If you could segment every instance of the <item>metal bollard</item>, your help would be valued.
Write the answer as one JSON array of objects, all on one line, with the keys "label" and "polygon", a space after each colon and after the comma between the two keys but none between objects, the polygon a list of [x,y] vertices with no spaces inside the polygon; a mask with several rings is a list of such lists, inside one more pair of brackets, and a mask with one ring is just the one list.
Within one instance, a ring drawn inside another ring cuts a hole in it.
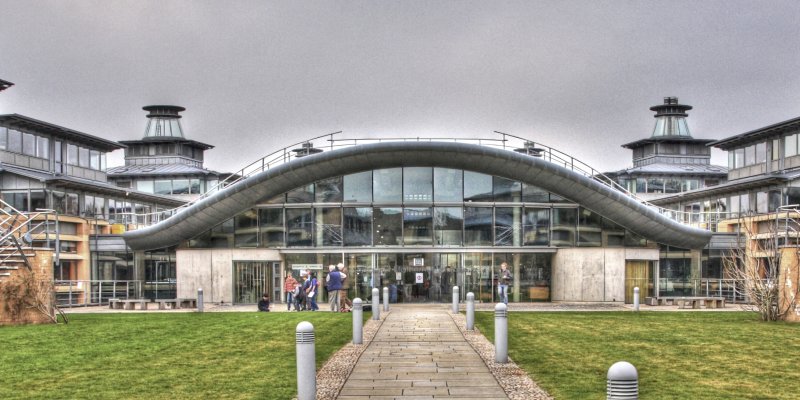
[{"label": "metal bollard", "polygon": [[609,369],[607,375],[607,400],[626,400],[630,399],[634,400],[638,400],[638,373],[635,367],[631,364],[623,360],[612,365]]},{"label": "metal bollard", "polygon": [[352,300],[353,334],[353,344],[363,344],[363,306],[362,301],[359,297]]},{"label": "metal bollard", "polygon": [[507,306],[503,303],[498,303],[495,307],[495,361],[498,363],[508,363],[508,329]]},{"label": "metal bollard", "polygon": [[466,296],[466,329],[472,331],[470,330],[474,330],[474,314],[475,310],[474,297],[474,292],[468,292]]},{"label": "metal bollard", "polygon": [[197,311],[201,313],[203,312],[204,303],[203,296],[203,289],[198,287],[197,292]]},{"label": "metal bollard", "polygon": [[635,287],[634,290],[633,302],[634,304],[634,311],[639,311],[640,299],[640,291],[639,287]]},{"label": "metal bollard", "polygon": [[388,312],[389,310],[389,291],[388,287],[384,287],[383,290],[383,311]]},{"label": "metal bollard", "polygon": [[314,400],[316,396],[315,343],[314,327],[310,322],[304,321],[297,325],[296,330],[296,358],[297,372],[298,400]]},{"label": "metal bollard", "polygon": [[372,319],[375,320],[380,320],[379,296],[379,292],[378,288],[373,288],[372,291],[372,314],[373,312]]},{"label": "metal bollard", "polygon": [[459,312],[459,304],[458,306],[459,300],[459,287],[454,285],[453,289],[452,302],[452,312],[455,314]]}]

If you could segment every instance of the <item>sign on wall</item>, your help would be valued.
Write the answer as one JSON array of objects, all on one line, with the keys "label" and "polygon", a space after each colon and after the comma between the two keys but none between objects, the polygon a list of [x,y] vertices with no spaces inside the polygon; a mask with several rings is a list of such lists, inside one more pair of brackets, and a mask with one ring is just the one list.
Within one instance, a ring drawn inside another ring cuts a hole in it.
[{"label": "sign on wall", "polygon": [[424,283],[424,273],[416,273],[416,278],[415,282],[418,283]]}]

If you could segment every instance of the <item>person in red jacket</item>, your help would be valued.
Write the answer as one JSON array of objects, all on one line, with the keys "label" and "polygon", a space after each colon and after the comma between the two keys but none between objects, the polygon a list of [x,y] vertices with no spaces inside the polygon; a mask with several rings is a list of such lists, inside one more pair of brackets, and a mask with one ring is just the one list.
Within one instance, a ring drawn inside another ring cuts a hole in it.
[{"label": "person in red jacket", "polygon": [[287,311],[290,311],[293,304],[295,304],[295,311],[299,310],[295,303],[294,298],[294,294],[295,288],[298,284],[297,280],[293,277],[291,272],[286,272],[286,278],[284,284],[284,292],[286,297]]}]

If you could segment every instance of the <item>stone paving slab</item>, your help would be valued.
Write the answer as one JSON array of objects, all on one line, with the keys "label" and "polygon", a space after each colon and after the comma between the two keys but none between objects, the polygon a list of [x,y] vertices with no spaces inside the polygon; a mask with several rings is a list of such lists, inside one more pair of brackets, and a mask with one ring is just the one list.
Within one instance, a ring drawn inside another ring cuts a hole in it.
[{"label": "stone paving slab", "polygon": [[360,358],[338,396],[338,400],[374,400],[385,399],[400,400],[456,398],[461,399],[508,399],[502,388],[481,358],[466,341],[445,308],[439,307],[399,307],[394,309],[383,322],[380,329]]}]

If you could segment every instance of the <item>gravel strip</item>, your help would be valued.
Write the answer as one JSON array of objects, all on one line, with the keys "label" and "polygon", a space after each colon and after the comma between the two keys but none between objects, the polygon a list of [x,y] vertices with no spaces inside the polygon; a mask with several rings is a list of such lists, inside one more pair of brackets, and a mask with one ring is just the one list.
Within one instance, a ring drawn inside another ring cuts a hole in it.
[{"label": "gravel strip", "polygon": [[332,400],[336,398],[344,385],[346,381],[361,355],[367,348],[378,331],[383,321],[391,312],[380,311],[380,321],[370,319],[363,325],[363,344],[359,345],[354,345],[352,341],[335,353],[322,367],[317,374],[317,389],[316,400]]},{"label": "gravel strip", "polygon": [[505,364],[499,364],[495,362],[494,346],[486,337],[481,334],[477,328],[473,331],[466,330],[466,316],[460,313],[456,314],[449,313],[466,340],[481,357],[487,366],[511,400],[549,400],[553,399],[547,392],[542,389],[529,377],[525,371],[520,368],[509,358],[509,362]]}]

